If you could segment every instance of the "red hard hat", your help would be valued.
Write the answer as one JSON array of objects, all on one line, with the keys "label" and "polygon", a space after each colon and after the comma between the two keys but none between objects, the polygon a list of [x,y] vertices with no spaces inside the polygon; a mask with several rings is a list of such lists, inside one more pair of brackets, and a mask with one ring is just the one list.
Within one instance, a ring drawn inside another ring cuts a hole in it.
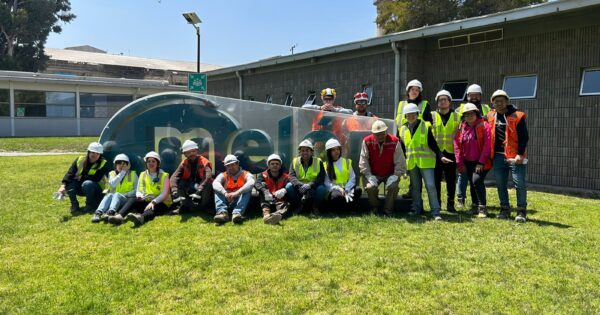
[{"label": "red hard hat", "polygon": [[356,103],[358,101],[363,100],[368,101],[369,96],[368,95],[366,92],[356,92],[354,96],[354,102]]}]

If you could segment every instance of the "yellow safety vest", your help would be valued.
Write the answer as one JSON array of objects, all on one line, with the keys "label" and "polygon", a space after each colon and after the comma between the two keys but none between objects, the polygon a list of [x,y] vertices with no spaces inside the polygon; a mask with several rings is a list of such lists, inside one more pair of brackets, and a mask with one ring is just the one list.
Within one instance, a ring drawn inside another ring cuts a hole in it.
[{"label": "yellow safety vest", "polygon": [[[492,110],[491,109],[489,105],[485,104],[481,104],[482,113],[481,113],[484,118],[486,117],[488,112]],[[465,103],[461,103],[459,107],[456,111],[462,118],[463,109],[464,105],[466,105]]]},{"label": "yellow safety vest", "polygon": [[427,168],[435,168],[436,160],[435,153],[428,147],[428,134],[431,124],[421,120],[418,128],[412,136],[409,128],[405,125],[401,127],[400,135],[406,147],[406,155],[407,169],[411,170],[416,167],[424,169]]},{"label": "yellow safety vest", "polygon": [[433,121],[433,132],[437,143],[441,151],[445,151],[449,153],[454,153],[454,148],[453,144],[454,138],[458,129],[460,125],[460,118],[458,113],[454,112],[450,112],[450,116],[445,126],[443,123],[442,117],[440,113],[436,111],[432,111]]},{"label": "yellow safety vest", "polygon": [[[115,193],[115,192],[124,194],[129,192],[135,189],[134,185],[135,183],[134,181],[136,173],[134,170],[130,170],[126,176],[119,182],[115,188],[110,187],[110,191],[111,193]],[[117,176],[117,175],[116,171],[112,171],[109,173],[109,177],[113,177]]]},{"label": "yellow safety vest", "polygon": [[[400,101],[398,105],[397,112],[396,121],[396,125],[398,126],[399,130],[401,125],[402,127],[407,121],[404,115],[403,114],[403,108],[409,103],[406,101]],[[423,118],[423,114],[426,107],[427,107],[428,101],[424,100],[417,105],[419,110],[419,114],[418,118],[422,120]]]},{"label": "yellow safety vest", "polygon": [[[160,180],[155,183],[152,179],[148,171],[142,172],[139,179],[140,185],[139,183],[140,192],[141,192],[147,195],[152,195],[156,198],[161,194],[164,183],[169,174],[161,170],[159,172]],[[168,206],[172,205],[172,201],[170,193],[168,193],[166,198],[162,202]]]},{"label": "yellow safety vest", "polygon": [[[84,166],[84,161],[85,163],[87,157],[85,156],[79,156],[76,163],[77,165],[77,169],[76,178],[79,180],[81,177],[83,172]],[[87,175],[92,176],[101,168],[106,164],[106,160],[102,159],[100,163],[95,163],[92,165],[88,171]],[[108,186],[108,182],[106,176],[103,176],[101,180],[98,183],[103,191]]]},{"label": "yellow safety vest", "polygon": [[300,161],[300,157],[293,158],[292,166],[296,174],[298,180],[303,183],[308,183],[312,182],[317,178],[320,171],[320,165],[321,159],[316,157],[312,157],[312,167],[307,168],[306,173]]},{"label": "yellow safety vest", "polygon": [[[334,184],[344,187],[349,180],[350,178],[350,173],[352,161],[351,159],[341,158],[342,162],[342,170],[339,170],[334,162],[333,166],[336,178]],[[326,162],[325,165],[325,169],[328,170],[328,166]]]}]

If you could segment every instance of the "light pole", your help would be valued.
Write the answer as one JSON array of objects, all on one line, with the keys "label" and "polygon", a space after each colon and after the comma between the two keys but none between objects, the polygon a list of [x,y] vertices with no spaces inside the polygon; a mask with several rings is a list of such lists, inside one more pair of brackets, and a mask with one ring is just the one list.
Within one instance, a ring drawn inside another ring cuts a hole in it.
[{"label": "light pole", "polygon": [[200,73],[200,23],[202,22],[195,12],[187,12],[189,13],[184,13],[182,14],[188,23],[192,25],[196,30],[197,38],[197,73]]}]

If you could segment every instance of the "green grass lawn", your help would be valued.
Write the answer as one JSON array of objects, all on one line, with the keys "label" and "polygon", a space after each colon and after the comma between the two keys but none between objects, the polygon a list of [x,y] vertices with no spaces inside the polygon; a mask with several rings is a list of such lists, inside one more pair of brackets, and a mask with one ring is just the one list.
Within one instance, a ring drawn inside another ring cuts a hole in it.
[{"label": "green grass lawn", "polygon": [[0,152],[9,152],[13,151],[20,152],[85,152],[89,143],[94,141],[98,141],[98,137],[34,137],[32,138],[0,138]]},{"label": "green grass lawn", "polygon": [[[50,197],[74,156],[50,156],[46,157],[0,157],[3,178],[0,184],[0,314],[50,314],[118,313],[122,314],[189,313],[421,313],[505,313],[600,314],[600,201],[543,193],[530,192],[530,222],[521,225],[493,218],[483,219],[445,215],[443,222],[404,216],[386,218],[369,215],[313,218],[298,216],[285,220],[281,226],[267,226],[258,218],[251,218],[242,225],[217,226],[200,216],[158,218],[137,229],[128,224],[116,227],[90,223],[90,215],[70,217],[67,203],[54,202]],[[498,204],[494,188],[488,190],[490,206]]]}]

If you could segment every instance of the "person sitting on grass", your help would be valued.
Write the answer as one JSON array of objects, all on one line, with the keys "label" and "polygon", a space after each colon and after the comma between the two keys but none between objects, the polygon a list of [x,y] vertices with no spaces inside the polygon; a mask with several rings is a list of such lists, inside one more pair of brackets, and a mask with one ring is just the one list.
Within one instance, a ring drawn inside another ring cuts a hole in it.
[{"label": "person sitting on grass", "polygon": [[232,209],[232,223],[242,223],[243,219],[243,215],[249,202],[255,181],[253,175],[249,172],[242,169],[236,156],[229,154],[224,158],[224,163],[226,171],[218,175],[213,182],[213,189],[215,193],[215,200],[216,214],[214,219],[217,224],[222,224],[229,221],[229,210]]},{"label": "person sitting on grass", "polygon": [[86,197],[86,203],[84,208],[84,212],[91,212],[95,210],[103,197],[102,193],[106,175],[109,171],[106,159],[102,156],[103,152],[103,146],[97,142],[91,142],[88,147],[86,155],[78,157],[72,164],[62,180],[62,184],[59,188],[57,192],[63,195],[67,194],[71,203],[70,211],[72,216],[81,213],[80,205],[77,199],[77,195]]},{"label": "person sitting on grass", "polygon": [[135,197],[136,188],[138,183],[138,177],[135,170],[130,170],[130,161],[127,155],[123,154],[118,154],[114,160],[115,169],[109,173],[108,187],[108,193],[105,195],[91,220],[92,223],[98,223],[102,219],[106,219],[110,216],[116,215],[117,211]]},{"label": "person sitting on grass", "polygon": [[153,219],[157,215],[165,214],[172,203],[171,196],[169,192],[169,174],[159,168],[161,160],[158,153],[151,151],[145,155],[144,160],[146,164],[146,170],[140,174],[136,192],[136,200],[131,207],[131,212],[127,209],[122,209],[114,216],[108,218],[109,223],[119,224],[124,221],[123,216],[126,216],[125,221],[133,221],[135,226],[139,226]]},{"label": "person sitting on grass", "polygon": [[286,185],[286,189],[290,190],[294,189],[294,195],[295,199],[293,201],[298,210],[305,210],[312,208],[312,215],[318,215],[319,211],[319,207],[324,198],[326,193],[326,189],[324,185],[325,175],[324,167],[320,158],[313,156],[314,152],[314,145],[310,140],[305,139],[298,145],[299,156],[293,159],[289,174],[291,182]]},{"label": "person sitting on grass", "polygon": [[[255,189],[259,192],[261,200],[261,206],[263,214],[263,220],[265,224],[270,224],[274,225],[278,224],[283,217],[288,211],[290,207],[289,197],[285,197],[294,193],[293,190],[289,193],[285,188],[289,180],[288,174],[281,171],[282,161],[279,155],[275,154],[271,154],[267,160],[268,169],[258,175],[255,185]],[[275,212],[271,211],[275,208]]]},{"label": "person sitting on grass", "polygon": [[361,189],[356,186],[356,176],[352,166],[352,160],[341,157],[341,145],[338,140],[332,138],[327,141],[325,146],[328,160],[325,166],[326,173],[325,182],[328,192],[325,201],[329,204],[329,208],[336,210],[345,208],[346,203],[350,206],[353,211],[358,210],[358,201],[362,193]]}]

